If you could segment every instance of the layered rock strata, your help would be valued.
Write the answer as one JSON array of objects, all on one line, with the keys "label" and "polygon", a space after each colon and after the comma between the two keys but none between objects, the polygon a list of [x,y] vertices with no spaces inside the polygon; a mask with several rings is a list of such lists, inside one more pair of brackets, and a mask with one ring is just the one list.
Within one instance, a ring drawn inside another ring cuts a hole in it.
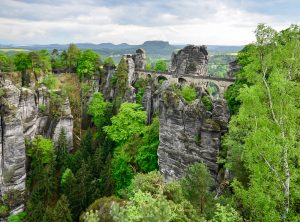
[{"label": "layered rock strata", "polygon": [[173,53],[171,59],[171,63],[169,68],[169,72],[171,72],[174,76],[191,75],[207,75],[208,69],[208,54],[207,47],[205,46],[201,46],[189,45],[184,48],[180,50],[176,53]]},{"label": "layered rock strata", "polygon": [[[26,167],[25,141],[33,139],[37,135],[41,135],[53,139],[54,142],[57,143],[59,135],[62,129],[65,131],[69,149],[72,149],[73,145],[73,117],[71,113],[69,101],[67,98],[60,107],[60,116],[54,117],[49,114],[50,102],[49,93],[46,87],[44,87],[34,90],[27,88],[18,88],[9,81],[2,78],[0,81],[1,96],[0,101],[0,152],[0,195],[2,196],[8,193],[15,193],[24,194],[25,189]],[[18,204],[14,204],[10,206],[12,211],[14,212],[22,210],[23,206],[23,202],[18,200]]]}]

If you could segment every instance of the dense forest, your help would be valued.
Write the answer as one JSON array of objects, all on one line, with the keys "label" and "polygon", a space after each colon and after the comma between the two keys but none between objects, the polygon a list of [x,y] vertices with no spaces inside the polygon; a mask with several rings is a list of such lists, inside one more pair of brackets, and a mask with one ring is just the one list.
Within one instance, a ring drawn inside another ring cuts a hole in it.
[{"label": "dense forest", "polygon": [[[137,80],[134,85],[137,93],[136,103],[125,101],[128,78],[128,66],[123,57],[117,66],[111,57],[102,60],[101,56],[93,50],[81,50],[74,44],[70,44],[67,50],[19,52],[13,55],[0,54],[0,74],[23,87],[32,87],[32,82],[40,86],[46,86],[50,93],[50,108],[39,106],[39,111],[46,113],[54,118],[60,115],[59,105],[68,97],[74,119],[74,148],[68,151],[65,129],[60,131],[57,145],[49,138],[38,136],[31,140],[26,141],[27,170],[25,203],[25,211],[9,216],[10,200],[18,201],[18,194],[9,194],[2,197],[0,208],[0,217],[8,217],[8,222],[26,221],[31,222],[62,222],[81,221],[86,222],[109,221],[141,221],[145,222],[190,221],[232,222],[251,221],[300,221],[300,60],[300,26],[293,25],[279,33],[270,27],[260,24],[256,30],[256,41],[244,47],[236,57],[240,69],[235,75],[235,83],[224,93],[231,115],[227,133],[223,136],[218,158],[219,172],[225,175],[221,181],[213,178],[207,166],[200,162],[188,166],[184,178],[166,182],[159,170],[157,151],[159,144],[159,119],[156,113],[151,121],[147,123],[147,113],[143,107],[142,100],[147,84],[147,80]],[[116,70],[111,80],[111,84],[115,91],[113,99],[106,99],[101,90],[92,91],[91,80],[102,75],[108,67],[116,67]],[[173,88],[189,105],[197,98],[197,89],[192,85]],[[167,60],[157,60],[152,64],[148,63],[145,69],[163,72],[167,70]],[[211,68],[210,72],[217,72],[217,77],[226,77],[227,70],[219,66]],[[212,110],[212,96],[202,101],[207,110]],[[217,58],[231,62],[233,57],[219,55]],[[81,123],[84,116],[89,119],[88,123]],[[0,88],[0,97],[6,93]],[[87,104],[87,109],[82,108]]]}]

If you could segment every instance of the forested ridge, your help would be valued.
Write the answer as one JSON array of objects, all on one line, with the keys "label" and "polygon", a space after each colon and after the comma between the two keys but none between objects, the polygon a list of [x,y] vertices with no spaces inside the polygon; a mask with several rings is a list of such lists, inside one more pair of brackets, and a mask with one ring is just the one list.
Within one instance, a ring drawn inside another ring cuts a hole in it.
[{"label": "forested ridge", "polygon": [[[14,55],[0,54],[0,74],[21,87],[32,87],[32,82],[48,88],[50,93],[50,107],[39,106],[39,112],[58,118],[61,114],[60,106],[68,97],[74,119],[74,148],[69,151],[66,136],[66,129],[60,131],[57,144],[49,138],[38,136],[31,140],[26,140],[27,171],[25,199],[25,211],[9,216],[10,201],[18,201],[19,195],[13,192],[1,198],[0,215],[10,222],[25,221],[65,222],[78,221],[88,222],[107,221],[133,222],[196,221],[225,222],[300,221],[300,26],[292,25],[287,29],[279,32],[261,23],[255,31],[256,41],[244,47],[238,54],[236,58],[241,69],[235,74],[236,82],[226,90],[225,97],[231,115],[227,133],[223,136],[218,158],[219,171],[217,179],[212,177],[208,167],[202,162],[188,166],[184,178],[166,182],[159,170],[157,151],[159,144],[159,120],[157,112],[149,123],[143,104],[143,97],[149,80],[138,79],[134,84],[136,95],[136,104],[125,100],[128,89],[128,65],[123,57],[117,66],[110,56],[103,60],[99,54],[92,50],[81,50],[71,43],[67,51],[45,50],[18,53]],[[101,89],[94,90],[92,83],[96,77],[101,77],[106,70],[116,66],[116,70],[110,81],[114,94],[113,99],[107,99]],[[174,93],[179,95],[189,105],[198,97],[194,85],[179,87],[172,86]],[[147,64],[145,68],[157,71],[167,71],[167,64],[165,60],[159,60],[152,64]],[[201,101],[208,112],[212,110],[212,96],[204,96]],[[6,92],[0,88],[0,97],[4,96]],[[162,80],[156,87],[163,85]],[[1,109],[3,116],[6,111]]]}]

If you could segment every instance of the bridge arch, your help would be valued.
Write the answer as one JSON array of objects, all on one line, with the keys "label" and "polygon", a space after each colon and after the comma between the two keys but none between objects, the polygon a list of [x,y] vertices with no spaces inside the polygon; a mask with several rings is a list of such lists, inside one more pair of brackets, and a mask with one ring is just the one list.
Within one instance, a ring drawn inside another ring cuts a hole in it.
[{"label": "bridge arch", "polygon": [[168,80],[168,78],[162,75],[158,75],[156,79],[158,83],[162,83],[164,81]]},{"label": "bridge arch", "polygon": [[220,88],[217,83],[216,83],[213,81],[208,81],[206,85],[206,89],[210,95],[214,98],[219,98],[222,93]]},{"label": "bridge arch", "polygon": [[181,77],[178,78],[178,83],[181,84],[186,84],[187,82],[187,80],[185,78]]}]

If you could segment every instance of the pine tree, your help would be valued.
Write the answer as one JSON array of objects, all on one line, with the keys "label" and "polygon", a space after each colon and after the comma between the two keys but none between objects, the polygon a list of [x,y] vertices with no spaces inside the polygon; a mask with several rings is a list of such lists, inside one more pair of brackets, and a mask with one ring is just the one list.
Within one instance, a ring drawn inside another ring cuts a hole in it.
[{"label": "pine tree", "polygon": [[72,222],[72,216],[71,212],[69,208],[69,203],[67,197],[64,195],[63,194],[57,202],[55,207],[53,211],[53,221],[58,222]]},{"label": "pine tree", "polygon": [[57,163],[59,167],[61,167],[65,165],[67,159],[68,151],[68,145],[65,130],[63,129],[61,129],[61,131],[59,135],[57,149]]}]

